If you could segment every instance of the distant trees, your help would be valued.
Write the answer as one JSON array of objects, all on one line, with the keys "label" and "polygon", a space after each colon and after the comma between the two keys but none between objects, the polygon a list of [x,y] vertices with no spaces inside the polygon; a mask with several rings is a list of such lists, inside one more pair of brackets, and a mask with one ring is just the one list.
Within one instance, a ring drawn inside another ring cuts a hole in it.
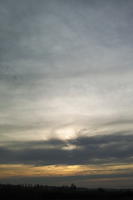
[{"label": "distant trees", "polygon": [[70,187],[72,190],[76,190],[77,189],[76,185],[72,183]]},{"label": "distant trees", "polygon": [[70,186],[63,186],[59,187],[55,186],[41,185],[38,184],[34,185],[29,184],[19,185],[8,185],[0,184],[0,199],[3,200],[11,199],[16,200],[31,200],[29,199],[36,200],[49,200],[47,199],[54,200],[67,200],[69,199],[74,200],[78,200],[82,199],[83,200],[93,199],[95,200],[104,199],[113,200],[111,199],[123,200],[127,200],[131,199],[133,200],[133,190],[131,189],[126,189],[116,190],[118,189],[112,190],[114,189],[109,190],[101,188],[96,189],[92,189],[82,188],[76,187],[76,185],[72,183]]}]

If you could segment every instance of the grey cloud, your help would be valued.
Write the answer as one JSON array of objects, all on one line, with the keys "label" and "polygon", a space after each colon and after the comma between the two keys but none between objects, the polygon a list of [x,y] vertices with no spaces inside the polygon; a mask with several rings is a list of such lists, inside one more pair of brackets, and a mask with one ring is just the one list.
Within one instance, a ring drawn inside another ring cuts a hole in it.
[{"label": "grey cloud", "polygon": [[[0,179],[0,183],[21,184],[37,184],[54,185],[70,185],[73,183],[74,183],[78,186],[98,188],[99,187],[109,187],[114,188],[118,187],[119,189],[120,185],[125,188],[130,188],[133,183],[133,174],[129,173],[131,174],[118,174],[104,175],[106,174],[98,175],[94,175],[78,176],[54,177],[17,177],[13,177],[2,179]],[[107,179],[107,181],[102,181],[103,179]],[[125,179],[126,178],[128,179]]]},{"label": "grey cloud", "polygon": [[[94,164],[100,163],[102,164],[114,162],[115,163],[131,163],[133,158],[133,146],[132,142],[133,136],[129,135],[124,136],[115,134],[113,135],[105,136],[87,137],[79,138],[76,140],[71,140],[67,143],[63,141],[58,140],[54,140],[33,142],[14,143],[8,144],[8,147],[1,147],[0,156],[0,163],[31,163],[44,165],[57,164]],[[71,150],[65,150],[62,148],[69,145],[74,145],[78,148]],[[53,148],[48,148],[51,147]]]}]

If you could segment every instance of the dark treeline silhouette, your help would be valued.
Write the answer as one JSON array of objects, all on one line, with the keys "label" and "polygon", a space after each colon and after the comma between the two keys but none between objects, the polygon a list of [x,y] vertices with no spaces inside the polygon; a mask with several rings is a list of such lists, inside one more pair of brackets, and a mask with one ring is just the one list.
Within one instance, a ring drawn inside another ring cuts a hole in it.
[{"label": "dark treeline silhouette", "polygon": [[77,187],[73,184],[70,186],[64,186],[60,187],[43,185],[19,185],[1,184],[0,187],[0,198],[1,200],[12,199],[16,200],[37,199],[37,200],[44,199],[64,199],[68,200],[79,199],[117,199],[133,199],[133,190],[131,189],[105,189],[100,188],[98,189],[93,189],[81,188]]}]

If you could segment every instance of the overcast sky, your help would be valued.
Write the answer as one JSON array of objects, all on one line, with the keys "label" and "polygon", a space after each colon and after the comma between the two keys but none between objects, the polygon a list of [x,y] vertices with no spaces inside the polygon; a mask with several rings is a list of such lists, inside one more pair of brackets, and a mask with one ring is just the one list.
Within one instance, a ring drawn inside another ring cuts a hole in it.
[{"label": "overcast sky", "polygon": [[59,185],[75,182],[80,186],[95,187],[103,186],[116,187],[133,187],[133,93],[133,0],[34,0],[0,0],[0,182],[13,182],[14,180],[18,183],[25,182],[35,182]]}]

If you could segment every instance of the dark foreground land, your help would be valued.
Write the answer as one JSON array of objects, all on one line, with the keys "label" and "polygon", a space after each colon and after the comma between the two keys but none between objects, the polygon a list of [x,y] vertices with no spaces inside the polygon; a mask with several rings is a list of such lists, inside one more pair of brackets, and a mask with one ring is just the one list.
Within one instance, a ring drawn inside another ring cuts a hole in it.
[{"label": "dark foreground land", "polygon": [[77,188],[76,186],[72,185],[70,187],[66,186],[59,187],[51,186],[33,185],[35,186],[29,185],[0,185],[0,200],[12,199],[16,200],[20,200],[33,199],[31,200],[38,199],[36,200],[45,199],[43,200],[52,199],[64,199],[68,200],[85,199],[103,199],[101,200],[105,199],[109,200],[110,199],[133,199],[133,190],[129,189],[123,190],[125,189],[113,190],[99,189],[95,189]]}]

